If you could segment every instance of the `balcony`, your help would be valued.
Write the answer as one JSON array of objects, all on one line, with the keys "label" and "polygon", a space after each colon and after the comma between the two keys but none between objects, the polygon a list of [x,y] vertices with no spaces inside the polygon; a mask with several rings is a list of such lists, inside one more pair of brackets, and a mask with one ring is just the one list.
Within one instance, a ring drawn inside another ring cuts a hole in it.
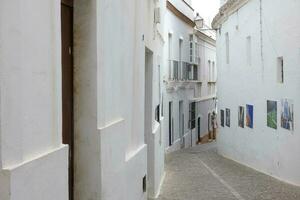
[{"label": "balcony", "polygon": [[169,77],[167,83],[167,88],[170,92],[171,91],[178,89],[184,89],[193,87],[193,85],[197,83],[201,83],[200,79],[199,81],[198,65],[194,64],[191,64],[187,62],[181,62],[173,60],[169,60]]}]

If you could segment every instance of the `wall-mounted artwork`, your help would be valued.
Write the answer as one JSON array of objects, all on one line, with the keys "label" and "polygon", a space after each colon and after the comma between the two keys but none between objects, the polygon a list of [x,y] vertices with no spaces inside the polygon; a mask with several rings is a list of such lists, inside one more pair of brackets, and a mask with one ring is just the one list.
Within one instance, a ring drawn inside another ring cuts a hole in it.
[{"label": "wall-mounted artwork", "polygon": [[246,105],[246,126],[250,128],[253,128],[253,106],[251,105]]},{"label": "wall-mounted artwork", "polygon": [[238,123],[239,127],[244,128],[244,119],[245,121],[244,117],[245,113],[244,111],[244,107],[243,106],[239,106],[238,119]]},{"label": "wall-mounted artwork", "polygon": [[226,126],[229,127],[230,127],[230,109],[226,109]]},{"label": "wall-mounted artwork", "polygon": [[281,127],[288,130],[294,130],[294,118],[293,105],[293,101],[291,100],[286,99],[282,99],[281,102]]},{"label": "wall-mounted artwork", "polygon": [[221,122],[221,126],[224,127],[224,110],[221,110],[221,114],[220,118]]},{"label": "wall-mounted artwork", "polygon": [[274,129],[277,129],[277,101],[272,101],[268,100],[267,103],[267,126]]}]

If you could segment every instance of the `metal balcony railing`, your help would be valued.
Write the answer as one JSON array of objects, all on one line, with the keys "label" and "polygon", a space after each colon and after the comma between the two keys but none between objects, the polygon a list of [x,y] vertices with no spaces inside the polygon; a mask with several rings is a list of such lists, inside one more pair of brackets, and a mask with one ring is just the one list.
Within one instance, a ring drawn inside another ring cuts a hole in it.
[{"label": "metal balcony railing", "polygon": [[169,60],[169,80],[180,81],[198,81],[198,65],[187,63],[189,62],[182,62],[184,61],[179,62],[174,60]]}]

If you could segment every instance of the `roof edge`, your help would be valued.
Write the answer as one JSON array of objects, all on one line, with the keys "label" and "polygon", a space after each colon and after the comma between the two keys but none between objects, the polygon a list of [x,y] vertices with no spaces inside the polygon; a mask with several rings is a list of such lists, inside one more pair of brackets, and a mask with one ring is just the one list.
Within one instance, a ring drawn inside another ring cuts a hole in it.
[{"label": "roof edge", "polygon": [[167,2],[166,6],[168,10],[169,10],[176,16],[184,22],[191,26],[193,29],[196,25],[195,22],[192,20],[187,16],[183,13],[175,6],[168,0],[167,1]]},{"label": "roof edge", "polygon": [[251,0],[228,0],[219,10],[219,12],[214,18],[211,25],[213,29],[218,29],[223,22],[227,20],[230,15],[231,15],[246,4]]}]

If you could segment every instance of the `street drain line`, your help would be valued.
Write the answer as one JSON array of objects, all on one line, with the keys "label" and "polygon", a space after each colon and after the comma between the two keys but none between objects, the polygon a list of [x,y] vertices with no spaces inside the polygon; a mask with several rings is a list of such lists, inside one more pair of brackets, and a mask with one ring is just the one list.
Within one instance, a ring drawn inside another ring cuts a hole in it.
[{"label": "street drain line", "polygon": [[217,179],[235,196],[238,200],[245,200],[239,193],[224,180],[218,175],[217,176],[216,172],[207,165],[200,159],[201,164]]}]

